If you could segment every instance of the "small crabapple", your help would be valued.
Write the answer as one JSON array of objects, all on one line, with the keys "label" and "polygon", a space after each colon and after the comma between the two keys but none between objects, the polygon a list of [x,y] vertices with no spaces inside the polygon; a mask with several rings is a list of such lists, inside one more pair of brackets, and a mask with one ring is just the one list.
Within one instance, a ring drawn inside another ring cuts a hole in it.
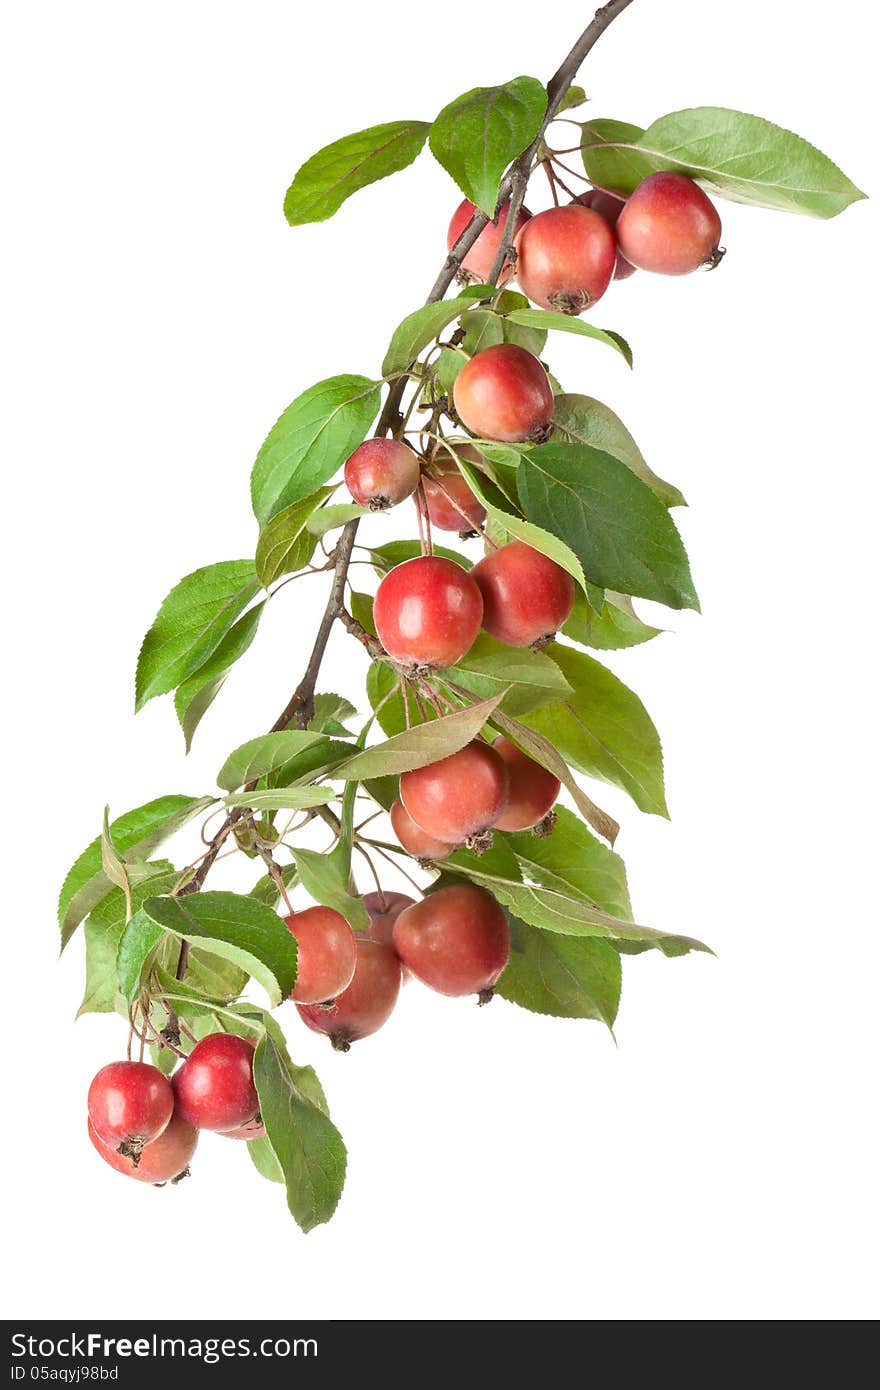
[{"label": "small crabapple", "polygon": [[[590,208],[603,217],[614,232],[619,217],[626,200],[602,189],[590,189],[573,200],[576,204]],[[613,280],[622,280],[630,277],[636,269],[623,255],[618,245]]]},{"label": "small crabapple", "polygon": [[101,1069],[93,1079],[89,1088],[87,1105],[89,1120],[98,1138],[113,1150],[135,1157],[144,1148],[159,1137],[169,1122],[174,1108],[174,1097],[169,1080],[155,1067],[142,1062],[121,1061],[111,1063]]},{"label": "small crabapple", "polygon": [[285,923],[297,942],[297,978],[291,998],[300,1003],[322,1003],[333,999],[347,987],[353,977],[356,960],[356,943],[351,926],[340,912],[325,906],[314,906],[284,916]]},{"label": "small crabapple", "polygon": [[419,465],[417,457],[405,444],[390,438],[369,439],[359,446],[346,462],[344,470],[345,482],[355,502],[373,510],[383,510],[398,504],[414,493],[419,483]]},{"label": "small crabapple", "polygon": [[431,836],[451,845],[472,844],[474,848],[483,848],[482,839],[496,822],[506,806],[508,794],[508,777],[504,760],[488,743],[477,738],[456,752],[431,764],[403,773],[400,779],[400,798],[411,819]]},{"label": "small crabapple", "polygon": [[615,235],[605,218],[598,212],[577,203],[551,208],[535,216],[518,235],[516,243],[518,283],[526,296],[540,307],[571,315],[579,315],[598,301],[606,290],[614,272],[617,248]]},{"label": "small crabapple", "polygon": [[347,989],[330,1006],[296,1005],[300,1016],[311,1030],[328,1035],[335,1050],[348,1051],[351,1043],[377,1032],[390,1016],[397,1001],[401,985],[401,964],[394,947],[360,935],[357,939],[357,963],[353,980]]},{"label": "small crabapple", "polygon": [[620,249],[627,260],[640,269],[668,275],[683,275],[702,267],[715,268],[724,254],[719,245],[722,230],[720,218],[712,202],[693,180],[679,173],[666,171],[652,174],[642,181],[627,201],[619,217],[616,229]]},{"label": "small crabapple", "polygon": [[455,847],[454,843],[447,843],[428,833],[413,820],[399,796],[393,804],[389,813],[393,830],[402,848],[415,859],[429,863],[442,861],[452,853]]},{"label": "small crabapple", "polygon": [[484,608],[483,626],[486,631],[508,645],[522,647],[544,640],[553,635],[569,618],[574,604],[575,588],[571,575],[554,561],[521,541],[514,541],[486,555],[470,572],[482,595]]},{"label": "small crabapple", "polygon": [[[496,220],[488,222],[461,262],[461,278],[483,283],[488,281],[505,230],[509,209],[509,201],[503,204]],[[476,210],[475,205],[465,199],[457,208],[450,222],[447,237],[447,251],[451,250],[469,223]],[[513,274],[512,262],[506,261],[498,278],[498,285],[504,284]],[[517,217],[515,233],[519,232],[532,215],[523,207]]]},{"label": "small crabapple", "polygon": [[437,890],[401,914],[394,925],[393,940],[400,959],[423,983],[443,994],[457,997],[477,992],[482,1003],[491,997],[492,989],[508,961],[510,945],[507,920],[496,900],[483,890],[470,884],[457,884]]},{"label": "small crabapple", "polygon": [[494,825],[498,830],[513,832],[539,827],[546,821],[559,794],[561,785],[559,779],[526,754],[505,736],[498,736],[491,745],[504,761],[508,772],[509,784],[508,804]]},{"label": "small crabapple", "polygon": [[482,603],[478,589],[467,572],[454,562],[437,556],[421,556],[398,565],[383,578],[376,593],[373,612],[378,637],[388,654],[402,664],[414,666],[454,666],[468,650],[479,632],[482,618]]},{"label": "small crabapple", "polygon": [[105,1162],[118,1172],[144,1183],[159,1184],[176,1180],[186,1175],[198,1141],[198,1130],[175,1112],[160,1135],[142,1148],[138,1154],[122,1153],[100,1138],[91,1120],[88,1121],[88,1135],[95,1149]]},{"label": "small crabapple", "polygon": [[227,1132],[253,1120],[257,1113],[259,1104],[253,1078],[254,1042],[233,1034],[213,1033],[200,1040],[172,1077],[176,1113],[197,1128]]},{"label": "small crabapple", "polygon": [[553,391],[547,373],[537,357],[518,345],[503,343],[488,347],[471,358],[460,371],[454,382],[453,395],[455,409],[465,426],[476,435],[502,442],[544,441],[548,435],[554,407]]},{"label": "small crabapple", "polygon": [[[455,459],[447,449],[441,447],[431,457],[430,466],[436,476],[424,473],[422,482],[429,520],[436,529],[458,533],[463,537],[474,531],[478,531],[486,519],[486,512],[457,467]],[[477,464],[483,457],[472,444],[455,444],[455,452],[466,461]]]}]

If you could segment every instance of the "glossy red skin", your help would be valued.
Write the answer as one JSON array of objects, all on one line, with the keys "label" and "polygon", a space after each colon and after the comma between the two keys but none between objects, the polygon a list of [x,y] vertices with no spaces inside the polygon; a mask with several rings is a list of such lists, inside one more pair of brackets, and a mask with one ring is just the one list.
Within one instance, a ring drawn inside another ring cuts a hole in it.
[{"label": "glossy red skin", "polygon": [[[503,234],[509,210],[509,202],[502,206],[496,223],[490,222],[482,231],[462,261],[462,269],[468,277],[479,283],[485,283],[490,275]],[[476,208],[470,201],[464,200],[457,208],[450,222],[447,237],[447,250],[451,251],[456,242],[470,221]],[[518,215],[515,232],[519,232],[532,215],[523,207]],[[506,262],[498,279],[498,285],[506,283],[513,273],[513,267]]]},{"label": "glossy red skin", "polygon": [[553,391],[546,371],[537,357],[515,344],[497,344],[477,353],[459,372],[453,387],[454,408],[465,426],[476,435],[501,442],[541,441],[546,439],[552,418],[554,405]]},{"label": "glossy red skin", "polygon": [[468,883],[440,889],[401,914],[394,925],[394,944],[402,962],[425,984],[447,996],[461,996],[490,990],[501,974],[509,958],[509,930],[504,914],[495,899],[481,889]]},{"label": "glossy red skin", "polygon": [[108,1064],[97,1073],[90,1086],[88,1096],[88,1113],[90,1122],[100,1140],[114,1149],[123,1144],[135,1146],[146,1145],[157,1139],[169,1123],[174,1107],[174,1098],[170,1082],[157,1068],[142,1062],[121,1061]]},{"label": "glossy red skin", "polygon": [[199,1129],[226,1132],[252,1121],[258,1111],[258,1099],[253,1080],[253,1059],[255,1043],[232,1034],[216,1033],[209,1035],[198,1042],[184,1063],[177,1069],[172,1078],[176,1113]]},{"label": "glossy red skin", "polygon": [[515,832],[529,829],[539,824],[551,810],[559,795],[561,783],[555,776],[532,759],[504,736],[498,736],[491,745],[504,761],[508,771],[509,789],[507,806],[495,823],[495,828],[504,831]]},{"label": "glossy red skin", "polygon": [[[431,467],[443,475],[437,481],[425,472],[422,482],[430,523],[438,529],[461,534],[480,529],[486,519],[486,512],[473,493],[457,467],[455,460],[444,448],[434,454],[431,460]],[[456,452],[466,461],[479,462],[482,456],[474,446],[466,444],[456,445]]]},{"label": "glossy red skin", "polygon": [[706,194],[689,177],[673,172],[658,172],[647,177],[628,199],[618,220],[616,230],[621,251],[632,264],[644,270],[667,275],[685,275],[710,262],[719,245],[722,230],[720,217]]},{"label": "glossy red skin", "polygon": [[[573,201],[577,204],[593,209],[604,218],[615,233],[616,241],[616,224],[626,201],[602,190],[594,189],[581,194]],[[623,255],[618,246],[613,276],[613,280],[622,280],[630,277],[637,269]]]},{"label": "glossy red skin", "polygon": [[483,627],[490,634],[512,646],[526,646],[552,635],[562,627],[570,615],[574,603],[575,587],[573,578],[552,560],[520,541],[514,541],[484,557],[470,572],[482,595],[484,604]]},{"label": "glossy red skin", "polygon": [[596,303],[607,289],[615,269],[617,242],[614,233],[601,213],[576,203],[545,210],[533,218],[517,236],[517,281],[524,294],[535,304],[543,308],[578,316]]},{"label": "glossy red skin", "polygon": [[393,830],[402,848],[410,855],[420,861],[438,862],[447,858],[454,850],[456,844],[443,841],[425,831],[412,818],[399,797],[393,804],[389,813]]},{"label": "glossy red skin", "polygon": [[360,935],[357,939],[358,962],[351,985],[329,1008],[296,1005],[300,1016],[311,1030],[330,1036],[334,1049],[346,1051],[351,1043],[373,1034],[387,1021],[394,1009],[401,988],[401,964],[393,947]]},{"label": "glossy red skin", "polygon": [[482,603],[479,592],[467,572],[452,561],[437,556],[424,556],[399,564],[382,579],[375,598],[373,614],[379,640],[390,656],[405,665],[451,667],[466,654],[478,634],[482,619]]},{"label": "glossy red skin", "polygon": [[308,1004],[325,1002],[334,998],[350,984],[356,964],[356,946],[354,934],[349,923],[339,912],[324,906],[314,906],[284,917],[285,923],[297,942],[297,980],[291,997],[297,1002]]},{"label": "glossy red skin", "polygon": [[166,1182],[180,1176],[187,1168],[197,1147],[198,1130],[175,1113],[157,1139],[146,1145],[140,1153],[136,1167],[132,1157],[120,1154],[100,1139],[92,1123],[88,1121],[88,1135],[95,1149],[105,1162],[118,1172],[143,1183],[157,1184]]},{"label": "glossy red skin", "polygon": [[248,1141],[265,1137],[266,1133],[265,1127],[260,1118],[256,1117],[250,1121],[230,1131],[221,1132],[220,1137]]},{"label": "glossy red skin", "polygon": [[457,752],[432,764],[402,774],[400,780],[400,798],[411,819],[429,834],[450,845],[458,845],[492,827],[506,806],[508,794],[508,777],[504,761],[490,745],[480,740],[474,740]]},{"label": "glossy red skin", "polygon": [[418,458],[407,446],[395,439],[368,439],[348,458],[344,470],[345,482],[354,501],[363,506],[378,510],[396,505],[414,493],[419,483],[420,472]]}]

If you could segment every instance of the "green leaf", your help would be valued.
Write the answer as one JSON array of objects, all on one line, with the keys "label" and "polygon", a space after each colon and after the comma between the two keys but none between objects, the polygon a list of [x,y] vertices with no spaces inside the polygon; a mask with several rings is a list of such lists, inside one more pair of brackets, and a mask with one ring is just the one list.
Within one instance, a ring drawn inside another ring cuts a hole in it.
[{"label": "green leaf", "polygon": [[316,901],[341,913],[355,930],[364,931],[369,928],[369,916],[364,906],[362,897],[354,892],[351,870],[354,816],[358,783],[352,780],[345,789],[338,842],[329,854],[321,854],[313,850],[299,849],[293,851],[300,879],[305,889]]},{"label": "green leaf", "polygon": [[[126,925],[126,904],[123,892],[115,887],[92,910],[85,922],[84,929],[86,952],[86,981],[84,994],[76,1017],[91,1012],[113,1012],[116,1007],[117,995],[116,959],[119,944]],[[157,861],[150,865],[152,872],[132,886],[132,904],[134,914],[148,897],[170,891],[179,877],[177,870],[167,861]]]},{"label": "green leaf", "polygon": [[547,333],[541,329],[521,325],[509,317],[504,316],[508,309],[527,307],[528,302],[524,297],[504,290],[493,307],[472,309],[462,316],[460,323],[464,336],[461,346],[462,352],[451,352],[454,362],[440,358],[438,365],[444,390],[451,392],[458,374],[468,358],[490,346],[510,343],[521,347],[539,357],[546,343]]},{"label": "green leaf", "polygon": [[450,871],[463,874],[492,893],[502,905],[531,926],[566,936],[595,937],[622,944],[619,950],[631,945],[638,949],[655,948],[670,956],[682,955],[691,950],[709,951],[708,947],[695,939],[673,935],[633,923],[604,912],[564,890],[525,883],[499,876],[489,871],[475,856],[466,868],[454,862],[459,856],[452,856],[443,866]]},{"label": "green leaf", "polygon": [[518,715],[564,697],[570,690],[557,664],[543,652],[525,648],[512,648],[486,633],[481,633],[465,657],[450,671],[438,671],[437,678],[442,681],[447,677],[476,696],[487,698],[501,694],[500,708],[511,715]]},{"label": "green leaf", "polygon": [[334,770],[337,765],[348,757],[352,751],[349,742],[322,736],[319,740],[303,750],[275,771],[267,775],[268,788],[279,788],[310,783]]},{"label": "green leaf", "polygon": [[607,406],[593,398],[576,394],[564,393],[556,397],[553,420],[554,441],[591,446],[616,458],[652,489],[666,507],[685,506],[686,502],[678,488],[660,478],[650,469],[636,443],[618,416]]},{"label": "green leaf", "polygon": [[246,1142],[245,1146],[254,1165],[260,1175],[270,1181],[280,1184],[285,1182],[284,1173],[267,1137],[260,1138]]},{"label": "green leaf", "polygon": [[575,693],[565,701],[540,708],[523,717],[524,724],[549,738],[570,766],[625,790],[643,812],[668,816],[663,785],[662,752],[657,732],[640,699],[610,671],[586,654],[559,644],[552,644],[546,650],[558,664]]},{"label": "green leaf", "polygon": [[568,110],[581,106],[587,101],[587,96],[585,90],[578,85],[572,84],[567,90],[559,104],[556,111],[557,116]]},{"label": "green leaf", "polygon": [[460,371],[468,359],[461,351],[442,346],[437,356],[435,364],[437,375],[435,387],[435,394],[429,398],[434,400],[439,393],[444,393],[451,399],[455,382]]},{"label": "green leaf", "polygon": [[361,898],[351,894],[349,890],[348,873],[340,867],[340,861],[316,851],[301,848],[293,851],[300,880],[308,895],[322,905],[332,908],[341,913],[355,930],[366,930],[369,925],[369,919]]},{"label": "green leaf", "polygon": [[478,500],[482,503],[491,519],[504,527],[511,537],[515,537],[552,559],[570,574],[598,609],[601,605],[601,595],[588,585],[580,559],[560,537],[532,521],[521,518],[511,511],[502,494],[487,485],[485,477],[469,463],[458,456],[456,463]]},{"label": "green leaf", "polygon": [[323,502],[336,490],[333,486],[320,488],[306,497],[289,505],[268,520],[260,532],[255,559],[256,574],[265,589],[284,575],[298,572],[308,564],[315,550],[316,538],[306,530],[306,525]]},{"label": "green leaf", "polygon": [[321,786],[295,786],[262,789],[230,795],[225,798],[225,805],[230,809],[245,807],[255,810],[304,809],[328,803],[334,799],[335,794],[332,788]]},{"label": "green leaf", "polygon": [[554,311],[537,308],[516,309],[507,316],[508,321],[528,328],[544,331],[560,331],[591,338],[610,346],[623,356],[628,365],[632,368],[633,360],[631,348],[622,336],[610,330],[604,330],[578,317]]},{"label": "green leaf", "polygon": [[328,744],[332,741],[320,734],[297,729],[266,734],[250,740],[241,745],[230,754],[217,776],[217,785],[226,791],[233,791],[281,767],[303,750],[312,746]]},{"label": "green leaf", "polygon": [[394,331],[382,365],[383,376],[388,377],[407,370],[418,357],[422,350],[435,339],[442,330],[472,305],[475,298],[484,298],[494,292],[479,286],[463,292],[454,298],[426,304],[406,316]]},{"label": "green leaf", "polygon": [[340,1135],[324,1109],[315,1103],[313,1087],[318,1083],[312,1068],[294,1067],[280,1038],[267,1033],[259,1040],[254,1059],[254,1079],[260,1102],[260,1111],[270,1145],[284,1175],[289,1210],[305,1232],[330,1219],[338,1204],[345,1180],[346,1150]]},{"label": "green leaf", "polygon": [[337,768],[334,775],[345,780],[362,780],[401,773],[424,766],[459,750],[476,737],[497,708],[501,698],[500,694],[466,708],[403,732],[381,743],[360,751]]},{"label": "green leaf", "polygon": [[621,957],[613,946],[602,940],[567,936],[530,927],[513,916],[509,916],[511,946],[509,961],[494,989],[501,997],[532,1012],[556,1017],[599,1020],[612,1030],[619,1004],[621,985]]},{"label": "green leaf", "polygon": [[[589,176],[604,184],[609,170],[609,156],[625,153],[626,160],[611,164],[613,187],[629,194],[646,175],[658,170],[676,170],[693,178],[733,201],[824,218],[832,217],[865,196],[830,159],[803,138],[760,117],[721,107],[697,107],[664,115],[641,133],[634,127],[615,132],[606,121],[584,127],[584,163]],[[589,148],[599,125],[596,150]]]},{"label": "green leaf", "polygon": [[582,563],[586,577],[601,587],[662,602],[671,607],[700,609],[683,544],[669,513],[650,488],[617,459],[587,445],[552,443],[529,450],[519,471],[519,494],[526,518],[563,539]]},{"label": "green leaf", "polygon": [[[187,966],[186,983],[192,991],[219,1003],[228,1003],[238,998],[248,981],[248,973],[230,960],[224,959],[210,951],[193,946],[190,951]],[[179,942],[172,938],[168,938],[166,959],[169,970],[176,969],[180,948]],[[179,988],[180,982],[175,981],[175,986]]]},{"label": "green leaf", "polygon": [[247,650],[253,641],[262,615],[265,600],[246,611],[229,630],[208,660],[177,688],[174,698],[175,710],[184,735],[186,751],[189,751],[196,728],[222,687],[230,669]]},{"label": "green leaf", "polygon": [[319,693],[314,696],[314,715],[308,726],[310,731],[345,737],[349,737],[349,731],[345,726],[345,721],[357,715],[357,710],[347,698],[333,693]]},{"label": "green leaf", "polygon": [[148,964],[153,962],[155,953],[164,936],[164,929],[141,907],[129,920],[120,938],[116,959],[117,981],[125,1002],[131,1006],[140,992]]},{"label": "green leaf", "polygon": [[[552,734],[546,735],[534,725],[535,713],[528,717],[528,723],[511,718],[500,711],[496,711],[491,722],[528,755],[553,774],[572,797],[588,824],[613,845],[619,832],[620,826],[611,816],[595,804],[583,791],[573,777],[565,757],[561,753]],[[547,709],[556,711],[565,706],[551,705]]]},{"label": "green leaf", "polygon": [[109,822],[109,807],[105,806],[103,817],[101,840],[101,858],[103,871],[108,880],[125,893],[130,892],[131,886],[128,869],[122,856],[116,848],[112,838]]},{"label": "green leaf", "polygon": [[453,353],[458,361],[458,368],[450,373],[445,389],[450,390],[460,369],[464,366],[467,359],[489,347],[502,344],[505,340],[504,326],[506,321],[491,307],[471,309],[461,317],[460,326],[464,334],[461,344],[462,351]]},{"label": "green leaf", "polygon": [[[260,878],[251,890],[250,896],[269,907],[276,908],[281,900],[281,896],[276,880],[271,874],[267,873]],[[286,889],[291,890],[298,881],[298,875],[295,863],[280,866],[280,875]]]},{"label": "green leaf", "polygon": [[353,503],[342,503],[324,507],[315,512],[309,519],[306,528],[309,534],[316,538],[323,536],[332,530],[343,527],[353,520],[376,514],[372,509]]},{"label": "green leaf", "polygon": [[[420,556],[422,552],[418,541],[396,540],[370,549],[372,560],[378,572],[382,575],[405,561]],[[433,555],[451,560],[468,571],[472,566],[471,561],[461,553],[446,547],[434,545]]]},{"label": "green leaf", "polygon": [[435,157],[457,183],[468,199],[491,217],[495,211],[501,178],[509,164],[528,147],[538,133],[547,105],[546,92],[540,82],[531,77],[519,77],[501,86],[474,89],[457,98],[440,112],[431,129],[429,143]]},{"label": "green leaf", "polygon": [[610,119],[597,119],[582,126],[583,159],[589,175],[596,183],[608,188],[632,191],[642,179],[643,160],[629,148],[641,138],[644,132],[642,127]]},{"label": "green leaf", "polygon": [[398,779],[394,775],[366,780],[362,785],[364,789],[375,802],[386,811],[390,809],[398,795]]},{"label": "green leaf", "polygon": [[[110,823],[110,832],[117,850],[128,864],[148,858],[160,844],[214,802],[210,797],[196,798],[180,795],[169,795],[157,799],[126,813]],[[102,868],[101,839],[99,835],[83,851],[69,870],[59,894],[58,916],[63,948],[78,925],[110,891],[112,886]]]},{"label": "green leaf", "polygon": [[144,967],[164,932],[188,941],[231,962],[254,977],[265,989],[274,1006],[290,995],[296,981],[296,942],[280,917],[254,898],[227,892],[199,892],[176,898],[159,896],[148,899],[127,926],[120,943],[117,964],[120,988],[129,1001],[136,997]]},{"label": "green leaf", "polygon": [[301,166],[287,192],[284,205],[285,217],[290,225],[300,225],[329,219],[353,193],[410,165],[422,150],[430,128],[428,123],[417,121],[397,121],[373,127],[347,136],[321,149]]},{"label": "green leaf", "polygon": [[215,651],[258,590],[253,562],[249,560],[223,562],[200,568],[187,576],[174,587],[163,602],[153,623],[143,640],[138,659],[136,678],[136,711],[155,696],[169,692],[199,669]]},{"label": "green leaf", "polygon": [[253,510],[261,525],[292,504],[310,495],[330,478],[363,440],[380,404],[379,384],[362,376],[340,375],[320,382],[297,397],[276,422],[259,451],[252,473],[251,486]]},{"label": "green leaf", "polygon": [[572,613],[562,630],[565,636],[582,645],[601,650],[618,650],[639,645],[660,634],[661,630],[647,625],[638,617],[629,598],[609,590],[605,594],[605,601],[600,613],[595,613],[580,594],[576,595]]},{"label": "green leaf", "polygon": [[537,836],[529,832],[507,835],[505,839],[518,860],[525,877],[543,886],[569,892],[613,916],[631,920],[632,912],[623,860],[612,850],[595,838],[579,818],[566,808],[556,807],[556,822],[549,836]]}]

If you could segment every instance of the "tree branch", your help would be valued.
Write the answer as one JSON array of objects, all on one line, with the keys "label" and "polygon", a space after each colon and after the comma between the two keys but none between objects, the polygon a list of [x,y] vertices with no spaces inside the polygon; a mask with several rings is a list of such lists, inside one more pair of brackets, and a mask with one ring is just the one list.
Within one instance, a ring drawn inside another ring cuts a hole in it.
[{"label": "tree branch", "polygon": [[[498,206],[511,199],[503,237],[489,282],[495,284],[510,250],[513,232],[536,152],[582,62],[609,25],[633,0],[610,0],[596,14],[547,84],[548,104],[541,128],[529,148],[515,161],[500,183]],[[333,625],[338,618],[370,650],[369,636],[344,609],[345,585],[359,524],[358,518],[344,526],[335,550],[332,586],[304,674],[284,709],[272,726],[272,732],[282,731],[292,723],[304,729],[313,717],[316,684]],[[447,255],[425,302],[434,303],[443,298],[461,267],[462,261],[490,219],[478,209]],[[246,808],[233,809],[212,839],[201,865],[180,894],[200,891],[230,831],[246,812]],[[399,434],[403,426],[400,407],[408,380],[404,375],[391,386],[374,431],[374,437]],[[176,977],[182,979],[187,966],[188,943],[182,942]]]},{"label": "tree branch", "polygon": [[506,261],[510,259],[517,219],[522,207],[529,175],[547,129],[554,118],[583,61],[601,36],[617,16],[631,4],[633,0],[610,0],[596,14],[547,84],[548,100],[546,112],[540,128],[532,143],[514,163],[502,182],[499,193],[499,204],[510,198],[510,204],[503,234],[493,263],[490,280],[496,284]]}]

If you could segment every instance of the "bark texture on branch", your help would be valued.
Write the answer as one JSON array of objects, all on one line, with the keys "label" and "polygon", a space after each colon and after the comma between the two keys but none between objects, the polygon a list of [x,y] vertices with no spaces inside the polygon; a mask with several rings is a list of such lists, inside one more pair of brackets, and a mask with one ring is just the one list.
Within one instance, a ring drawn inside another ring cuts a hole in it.
[{"label": "bark texture on branch", "polygon": [[[517,215],[523,202],[527,181],[545,133],[586,56],[613,21],[633,0],[609,0],[594,16],[547,84],[548,106],[537,137],[505,174],[499,189],[499,206],[509,199],[511,206],[489,283],[496,283],[509,252]],[[331,590],[303,677],[270,730],[277,733],[292,724],[304,729],[313,717],[316,686],[328,642],[336,621],[340,620],[363,642],[363,628],[357,633],[345,607],[345,586],[359,524],[358,518],[344,526],[334,553],[334,566]],[[478,209],[446,257],[424,303],[435,303],[444,297],[459,270],[465,256],[490,219]],[[218,856],[223,843],[244,812],[243,807],[231,811],[209,844],[208,852],[182,893],[199,892]],[[375,438],[400,432],[403,426],[400,408],[408,379],[404,376],[391,385],[374,432]],[[189,946],[183,942],[176,977],[184,978]]]}]

